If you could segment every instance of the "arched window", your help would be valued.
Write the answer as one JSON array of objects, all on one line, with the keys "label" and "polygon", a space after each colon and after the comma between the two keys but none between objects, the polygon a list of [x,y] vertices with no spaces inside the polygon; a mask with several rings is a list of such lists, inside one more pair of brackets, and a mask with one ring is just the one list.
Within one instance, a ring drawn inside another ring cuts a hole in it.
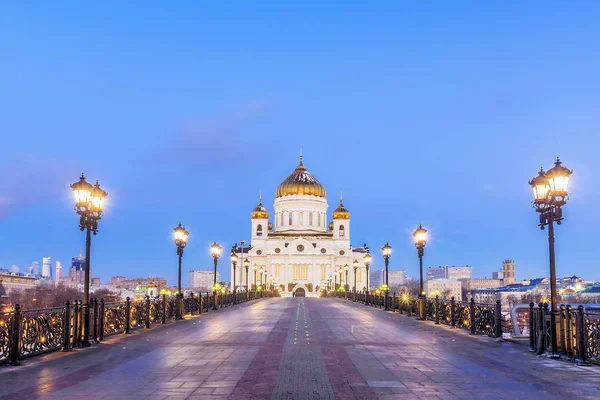
[{"label": "arched window", "polygon": [[257,224],[257,228],[256,235],[258,236],[262,236],[262,231],[263,229],[261,224],[259,224],[258,226]]},{"label": "arched window", "polygon": [[280,216],[280,226],[283,227],[284,223],[284,213],[281,213]]},{"label": "arched window", "polygon": [[312,226],[313,224],[313,214],[311,211],[309,214],[309,225]]},{"label": "arched window", "polygon": [[303,212],[299,212],[299,224],[302,225],[303,223],[303,214],[304,214]]},{"label": "arched window", "polygon": [[292,224],[292,212],[290,212],[288,213],[289,221],[289,226],[293,225]]},{"label": "arched window", "polygon": [[318,216],[318,222],[317,226],[320,227],[321,225],[321,213],[319,213]]},{"label": "arched window", "polygon": [[345,230],[343,225],[340,225],[339,230],[339,236],[345,236]]}]

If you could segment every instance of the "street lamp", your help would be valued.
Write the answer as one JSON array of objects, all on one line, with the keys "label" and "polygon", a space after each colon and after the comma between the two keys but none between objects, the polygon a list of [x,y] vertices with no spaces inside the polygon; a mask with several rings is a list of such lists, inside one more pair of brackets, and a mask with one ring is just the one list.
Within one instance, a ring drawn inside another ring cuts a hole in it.
[{"label": "street lamp", "polygon": [[222,248],[220,245],[215,242],[210,247],[214,262],[214,275],[213,298],[213,310],[217,310],[216,299],[217,291],[216,293],[217,285],[217,281],[216,277],[217,269],[218,259],[220,256]]},{"label": "street lamp", "polygon": [[246,258],[243,262],[243,265],[245,269],[246,273],[246,300],[248,300],[249,293],[248,274],[250,263],[251,262],[247,259]]},{"label": "street lamp", "polygon": [[270,283],[270,289],[272,292],[273,288],[273,281],[274,279],[272,273],[269,277]]},{"label": "street lamp", "polygon": [[568,198],[568,184],[573,171],[563,166],[558,156],[554,166],[546,172],[541,168],[537,176],[529,182],[533,190],[534,198],[534,206],[540,214],[539,221],[539,225],[542,230],[548,225],[549,258],[550,268],[551,308],[551,345],[552,357],[559,357],[558,352],[558,347],[560,330],[558,327],[559,321],[558,298],[556,284],[555,249],[554,248],[554,221],[559,226],[563,220],[562,213],[562,207],[565,205]]},{"label": "street lamp", "polygon": [[359,265],[359,263],[357,259],[356,258],[353,262],[354,278],[354,291],[353,289],[354,297],[354,301],[356,301],[356,290],[357,276],[357,272]]},{"label": "street lamp", "polygon": [[392,247],[388,244],[390,243],[386,243],[382,248],[383,255],[385,264],[385,283],[386,287],[385,290],[385,310],[389,310],[388,301],[389,288],[388,287],[388,271],[389,259],[391,255]]},{"label": "street lamp", "polygon": [[80,217],[80,221],[79,226],[81,231],[86,230],[86,261],[84,289],[83,314],[83,338],[82,345],[86,347],[90,346],[89,338],[90,332],[89,292],[90,288],[90,262],[91,234],[97,235],[98,220],[100,220],[103,214],[103,203],[108,194],[100,188],[98,180],[94,186],[87,182],[83,173],[78,181],[71,185],[75,198],[75,210]]},{"label": "street lamp", "polygon": [[[260,286],[261,288],[262,289],[263,285],[263,277],[265,269],[262,265],[259,270],[260,280]],[[261,290],[260,292],[261,294],[261,299],[263,295],[263,291]]]},{"label": "street lamp", "polygon": [[419,305],[419,319],[425,319],[424,310],[424,296],[425,298],[423,279],[423,262],[424,248],[426,244],[427,235],[427,230],[423,228],[421,224],[420,224],[413,234],[415,245],[416,249],[417,247],[420,266],[420,282]]},{"label": "street lamp", "polygon": [[345,275],[345,284],[346,300],[348,295],[347,294],[349,289],[348,278],[348,272],[350,267],[347,263],[344,267]]},{"label": "street lamp", "polygon": [[333,280],[333,279],[331,275],[328,277],[328,281],[329,291],[331,291],[331,284]]},{"label": "street lamp", "polygon": [[372,259],[372,258],[369,252],[363,257],[364,264],[365,264],[367,278],[366,276],[366,296],[368,296],[369,292],[369,270]]},{"label": "street lamp", "polygon": [[257,273],[258,267],[256,263],[253,265],[254,277],[254,288],[256,292],[257,286]]},{"label": "street lamp", "polygon": [[189,234],[189,232],[179,223],[177,227],[174,228],[174,233],[175,243],[177,247],[178,263],[178,297],[177,301],[178,307],[177,319],[183,319],[183,297],[181,285],[182,258]]},{"label": "street lamp", "polygon": [[238,261],[238,257],[235,252],[232,251],[230,257],[233,267],[233,303],[236,304],[236,281],[235,283],[236,277],[236,266]]}]

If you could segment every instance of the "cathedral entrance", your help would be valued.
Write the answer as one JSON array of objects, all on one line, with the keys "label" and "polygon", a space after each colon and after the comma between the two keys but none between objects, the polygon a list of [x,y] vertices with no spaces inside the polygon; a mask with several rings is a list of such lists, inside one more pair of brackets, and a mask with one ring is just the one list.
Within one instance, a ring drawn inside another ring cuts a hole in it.
[{"label": "cathedral entrance", "polygon": [[297,297],[305,297],[305,289],[303,288],[298,288],[297,290],[296,288],[295,295]]}]

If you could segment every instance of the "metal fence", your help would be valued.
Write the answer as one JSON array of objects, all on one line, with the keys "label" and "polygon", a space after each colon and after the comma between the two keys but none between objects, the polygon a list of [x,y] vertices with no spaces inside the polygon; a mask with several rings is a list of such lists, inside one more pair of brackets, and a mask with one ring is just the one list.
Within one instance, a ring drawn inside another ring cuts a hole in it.
[{"label": "metal fence", "polygon": [[[183,298],[162,296],[158,298],[151,298],[147,296],[143,299],[117,302],[106,302],[102,299],[91,299],[90,304],[90,339],[100,342],[110,335],[121,334],[129,334],[133,330],[143,328],[148,329],[155,324],[165,324],[187,315],[199,315],[215,308],[229,307],[235,304],[264,297],[271,297],[276,295],[268,290],[261,292],[249,292],[217,294],[215,299],[212,293],[200,294],[191,294]],[[18,365],[20,360],[32,356],[58,350],[68,351],[82,346],[84,338],[83,329],[83,303],[80,301],[66,302],[65,306],[41,309],[21,310],[19,305],[0,309],[0,364],[7,363]]]},{"label": "metal fence", "polygon": [[[559,308],[558,334],[560,355],[564,358],[582,364],[587,364],[591,363],[600,364],[600,314],[596,311],[586,311],[581,304],[575,309],[570,305],[562,305]],[[551,351],[551,322],[549,305],[541,303],[537,305],[530,303],[529,318],[529,338],[531,350],[541,354]]]},{"label": "metal fence", "polygon": [[494,304],[475,303],[473,297],[469,302],[455,301],[453,297],[449,300],[437,297],[431,298],[416,299],[406,295],[396,296],[395,293],[386,297],[384,293],[338,292],[332,296],[358,302],[378,308],[385,308],[387,303],[389,311],[419,316],[419,307],[422,302],[424,320],[433,321],[437,324],[446,324],[450,326],[469,330],[471,334],[481,334],[497,338],[501,337],[506,324],[501,313],[501,304],[499,300]]}]

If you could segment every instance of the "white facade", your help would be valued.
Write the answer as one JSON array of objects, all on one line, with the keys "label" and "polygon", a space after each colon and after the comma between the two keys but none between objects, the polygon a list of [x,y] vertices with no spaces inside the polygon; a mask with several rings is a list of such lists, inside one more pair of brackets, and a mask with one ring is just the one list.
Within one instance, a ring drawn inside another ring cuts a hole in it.
[{"label": "white facade", "polygon": [[453,297],[457,300],[460,300],[462,297],[461,285],[461,281],[442,278],[425,281],[424,287],[425,286],[426,297],[432,297],[439,296],[442,298],[449,298]]},{"label": "white facade", "polygon": [[[318,296],[321,289],[329,288],[329,277],[332,285],[334,281],[347,285],[350,291],[354,288],[354,279],[353,260],[360,262],[356,274],[356,290],[366,290],[366,271],[363,260],[366,250],[362,248],[352,249],[350,242],[350,214],[341,203],[333,213],[333,220],[328,224],[327,214],[328,206],[324,187],[305,169],[301,158],[300,163],[294,172],[278,187],[274,203],[273,224],[269,219],[270,214],[262,204],[262,199],[252,213],[251,228],[251,249],[243,255],[250,263],[248,278],[250,282],[246,282],[246,272],[242,265],[237,265],[235,282],[237,289],[261,285],[261,277],[260,268],[263,267],[262,284],[269,285],[272,279],[274,287],[280,287],[283,296],[302,295],[313,297]],[[339,273],[347,264],[349,268],[346,281],[346,272]],[[232,250],[239,253],[237,258],[241,259],[240,247]],[[230,270],[233,277],[233,264]]]},{"label": "white facade", "polygon": [[51,257],[43,257],[42,260],[42,277],[48,278],[51,277],[51,273],[52,263]]}]

